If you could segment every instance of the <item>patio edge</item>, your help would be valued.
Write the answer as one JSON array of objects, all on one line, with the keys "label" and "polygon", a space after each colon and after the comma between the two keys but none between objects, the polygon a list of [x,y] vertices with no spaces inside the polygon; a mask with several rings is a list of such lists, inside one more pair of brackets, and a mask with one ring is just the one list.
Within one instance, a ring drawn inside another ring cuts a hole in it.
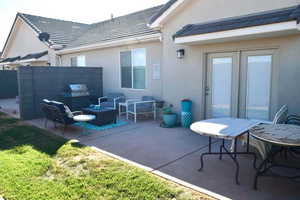
[{"label": "patio edge", "polygon": [[190,189],[194,190],[194,191],[202,193],[217,199],[224,200],[232,200],[229,198],[213,192],[197,186],[172,176],[164,173],[162,172],[138,163],[127,159],[123,157],[117,155],[106,151],[94,146],[88,146],[90,147],[96,151],[97,151],[111,157],[116,159],[127,163],[147,171],[153,174],[183,186]]}]

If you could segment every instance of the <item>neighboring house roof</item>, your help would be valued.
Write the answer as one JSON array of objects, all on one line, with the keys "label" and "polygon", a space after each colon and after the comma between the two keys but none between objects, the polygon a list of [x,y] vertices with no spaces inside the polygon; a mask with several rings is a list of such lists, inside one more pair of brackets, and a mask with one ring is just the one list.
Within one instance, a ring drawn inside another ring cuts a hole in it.
[{"label": "neighboring house roof", "polygon": [[163,26],[166,21],[171,17],[176,15],[176,11],[183,7],[181,6],[188,4],[186,3],[196,2],[196,0],[169,0],[158,12],[153,15],[149,21],[149,27],[159,29]]},{"label": "neighboring house roof", "polygon": [[31,26],[37,33],[46,32],[51,35],[50,36],[50,41],[54,43],[55,44],[67,45],[68,44],[76,38],[83,34],[90,26],[91,25],[86,24],[69,21],[67,21],[56,19],[49,18],[38,16],[21,13],[18,13],[18,17],[19,16]]},{"label": "neighboring house roof", "polygon": [[22,57],[18,56],[17,57],[7,58],[1,61],[0,63],[13,62],[18,60]]},{"label": "neighboring house roof", "polygon": [[7,58],[1,61],[0,62],[1,63],[9,63],[17,61],[23,61],[28,60],[35,59],[35,60],[40,58],[48,54],[48,51],[45,51],[41,52],[28,54],[25,56],[21,57],[19,56],[15,57]]},{"label": "neighboring house roof", "polygon": [[127,38],[137,36],[154,34],[155,33],[159,33],[159,31],[151,29],[147,24],[152,16],[160,10],[164,6],[155,7],[133,13],[123,16],[114,18],[110,20],[105,21],[93,24],[91,24],[89,29],[83,34],[78,38],[69,44],[67,48],[77,47],[79,46],[92,44],[96,43],[109,41]]},{"label": "neighboring house roof", "polygon": [[48,54],[48,51],[44,51],[42,52],[29,54],[19,59],[22,60],[37,59],[38,59]]},{"label": "neighboring house roof", "polygon": [[300,16],[300,4],[299,6],[263,12],[253,14],[249,15],[231,18],[225,19],[220,20],[207,23],[193,24],[186,25],[173,36],[175,38],[202,34],[223,31],[236,29],[256,26],[284,22],[296,20],[299,22]]},{"label": "neighboring house roof", "polygon": [[161,16],[174,4],[179,0],[169,0],[165,5],[161,7],[161,8],[156,14],[152,16],[149,22],[149,24],[151,24],[155,21]]}]

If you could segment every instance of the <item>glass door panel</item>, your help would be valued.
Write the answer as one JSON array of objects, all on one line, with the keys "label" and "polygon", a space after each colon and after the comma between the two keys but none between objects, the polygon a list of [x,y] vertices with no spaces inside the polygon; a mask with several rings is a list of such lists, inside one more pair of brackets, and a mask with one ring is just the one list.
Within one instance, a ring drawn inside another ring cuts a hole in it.
[{"label": "glass door panel", "polygon": [[238,54],[235,52],[231,53],[224,53],[208,54],[207,77],[206,89],[205,93],[206,97],[206,118],[237,117],[237,113],[238,91],[237,93],[238,71],[239,71],[237,62],[238,58]]},{"label": "glass door panel", "polygon": [[254,56],[247,56],[247,85],[246,108],[246,118],[268,120],[270,115],[269,111],[270,103],[271,79],[272,63],[272,55],[258,55]]},{"label": "glass door panel", "polygon": [[232,77],[232,69],[233,59],[230,57],[226,57],[222,58],[213,58],[212,61],[212,84],[211,88],[212,92],[212,117],[229,117],[231,114],[231,99]]}]

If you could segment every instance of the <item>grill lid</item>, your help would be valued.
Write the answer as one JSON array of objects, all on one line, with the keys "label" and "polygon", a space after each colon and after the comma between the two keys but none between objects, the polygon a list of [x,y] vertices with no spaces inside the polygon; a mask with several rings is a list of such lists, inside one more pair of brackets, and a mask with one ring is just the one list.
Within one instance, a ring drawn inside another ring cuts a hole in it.
[{"label": "grill lid", "polygon": [[66,92],[68,96],[76,97],[85,96],[89,96],[90,94],[88,89],[86,85],[84,84],[71,84],[69,85],[68,86]]}]

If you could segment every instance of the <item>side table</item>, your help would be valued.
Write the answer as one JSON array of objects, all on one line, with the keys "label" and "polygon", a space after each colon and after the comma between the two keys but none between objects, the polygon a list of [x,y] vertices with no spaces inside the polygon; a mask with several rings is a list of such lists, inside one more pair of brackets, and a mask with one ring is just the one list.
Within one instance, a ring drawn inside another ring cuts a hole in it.
[{"label": "side table", "polygon": [[[74,116],[73,119],[74,121],[81,122],[88,122],[93,120],[97,117],[94,115],[76,115],[78,116]],[[88,132],[88,128],[84,125],[82,130],[82,135],[87,135],[91,133]]]}]

